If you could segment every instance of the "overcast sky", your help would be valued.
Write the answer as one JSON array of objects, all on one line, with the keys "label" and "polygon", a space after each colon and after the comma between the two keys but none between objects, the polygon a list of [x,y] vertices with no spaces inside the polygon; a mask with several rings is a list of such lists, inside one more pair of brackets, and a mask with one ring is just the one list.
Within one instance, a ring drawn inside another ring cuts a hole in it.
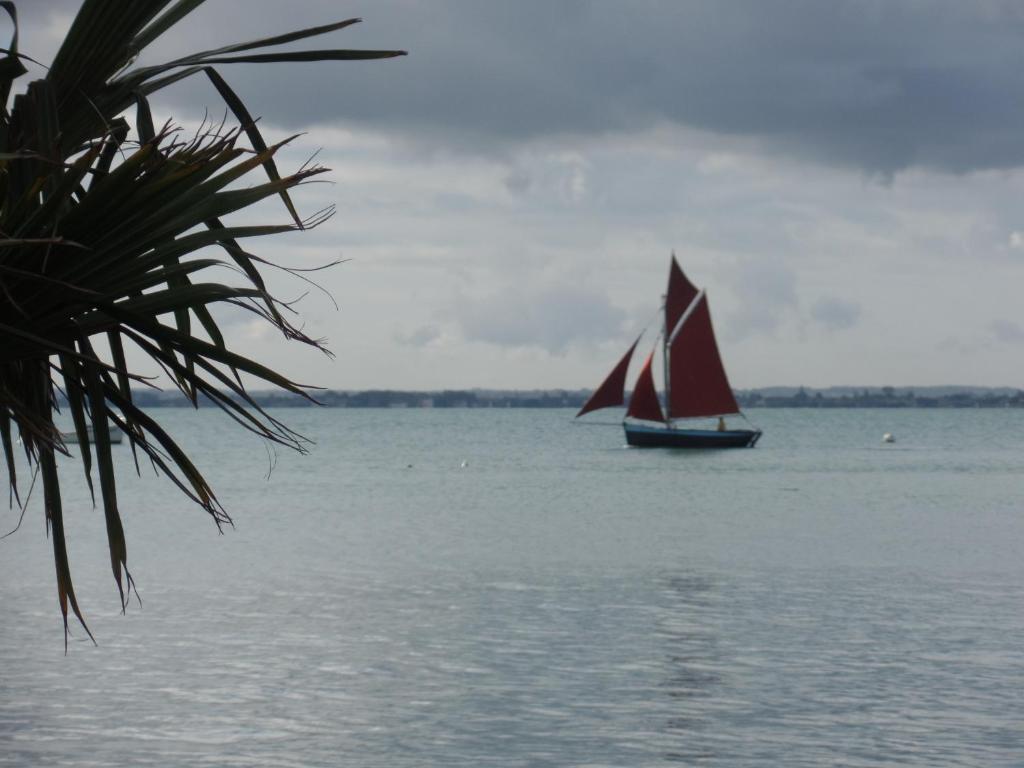
[{"label": "overcast sky", "polygon": [[[227,318],[240,350],[264,355],[296,379],[335,388],[582,388],[596,385],[657,310],[673,248],[691,281],[707,289],[724,361],[736,388],[781,384],[1024,385],[1024,5],[1018,2],[914,0],[673,0],[641,2],[319,1],[211,0],[149,55],[153,59],[358,15],[364,23],[331,35],[320,47],[403,48],[410,56],[388,61],[222,67],[221,72],[260,118],[268,139],[304,131],[284,160],[296,166],[318,149],[334,184],[309,187],[299,198],[306,213],[336,202],[337,217],[314,232],[263,243],[261,254],[296,267],[347,259],[318,278],[337,303],[314,291],[299,304],[312,335],[328,337],[334,361],[291,347],[245,319]],[[49,58],[78,4],[54,0],[20,4],[23,52]],[[207,82],[198,79],[159,97],[158,110],[184,124],[224,108]],[[282,299],[307,291],[295,280],[274,280]],[[273,206],[260,216],[286,218]]]}]

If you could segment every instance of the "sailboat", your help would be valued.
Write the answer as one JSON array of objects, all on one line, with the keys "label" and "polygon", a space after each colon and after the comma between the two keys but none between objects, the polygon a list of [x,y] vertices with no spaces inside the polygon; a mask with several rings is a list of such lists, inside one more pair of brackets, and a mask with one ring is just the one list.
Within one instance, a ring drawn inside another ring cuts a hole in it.
[{"label": "sailboat", "polygon": [[[664,364],[664,385],[666,413],[662,409],[655,387],[652,369],[657,343],[646,358],[635,384],[623,424],[628,445],[638,447],[713,448],[754,447],[762,433],[756,429],[729,429],[724,417],[743,416],[734,396],[718,351],[705,290],[699,290],[686,278],[673,253],[664,308],[664,323],[660,339]],[[611,372],[581,408],[576,418],[600,408],[622,405],[625,401],[625,384],[630,361],[642,337],[642,332]],[[717,428],[702,429],[679,426],[677,419],[718,418]]]}]

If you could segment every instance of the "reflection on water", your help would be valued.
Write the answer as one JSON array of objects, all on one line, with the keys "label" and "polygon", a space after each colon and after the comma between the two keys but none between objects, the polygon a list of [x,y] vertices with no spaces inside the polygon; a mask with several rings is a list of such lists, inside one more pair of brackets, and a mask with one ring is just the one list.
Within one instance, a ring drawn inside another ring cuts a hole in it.
[{"label": "reflection on water", "polygon": [[697,738],[697,734],[711,725],[701,701],[722,695],[721,670],[724,664],[715,634],[714,607],[714,582],[710,577],[689,573],[668,576],[662,580],[663,615],[658,623],[656,634],[662,646],[665,660],[665,678],[659,686],[669,699],[664,729],[672,744],[663,756],[669,761],[686,764],[713,759],[716,753]]},{"label": "reflection on water", "polygon": [[659,686],[669,698],[665,730],[670,737],[671,746],[664,756],[669,762],[687,764],[714,759],[717,753],[697,737],[698,732],[710,726],[708,710],[702,702],[722,695],[722,673],[727,661],[721,657],[721,647],[715,635],[715,583],[709,576],[688,572],[673,575],[663,580],[664,614],[658,623],[656,635],[663,646],[666,660],[665,679]]},{"label": "reflection on water", "polygon": [[714,633],[712,601],[712,581],[707,578],[689,575],[672,577],[667,582],[668,603],[665,607],[667,614],[659,623],[658,636],[666,646],[669,676],[663,685],[668,696],[677,699],[711,696],[721,679],[717,670],[722,662]]}]

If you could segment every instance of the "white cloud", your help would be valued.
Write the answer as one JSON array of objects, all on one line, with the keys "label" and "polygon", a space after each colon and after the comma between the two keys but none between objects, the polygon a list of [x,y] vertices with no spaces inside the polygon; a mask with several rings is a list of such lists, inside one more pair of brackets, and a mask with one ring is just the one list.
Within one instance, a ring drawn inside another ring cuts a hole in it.
[{"label": "white cloud", "polygon": [[496,294],[474,298],[462,296],[452,309],[457,323],[465,339],[506,347],[539,347],[552,354],[563,355],[573,343],[598,343],[621,334],[626,313],[611,304],[606,295],[568,286],[554,286],[534,291],[511,287]]},{"label": "white cloud", "polygon": [[426,325],[417,328],[410,332],[406,333],[397,333],[395,337],[399,344],[416,347],[422,347],[437,343],[442,338],[443,332],[437,325]]},{"label": "white cloud", "polygon": [[[1024,266],[1001,256],[1015,210],[1004,202],[1024,195],[1024,173],[972,174],[956,178],[925,172],[900,175],[886,188],[856,175],[755,155],[740,155],[721,173],[707,174],[698,163],[721,140],[702,134],[657,133],[587,142],[539,143],[501,159],[414,152],[410,146],[356,131],[326,132],[294,150],[298,159],[316,139],[336,184],[305,189],[308,209],[333,199],[340,205],[337,218],[316,232],[300,235],[258,253],[308,265],[342,256],[351,262],[317,275],[342,306],[339,314],[314,293],[300,306],[314,336],[327,336],[338,362],[303,358],[303,379],[335,387],[590,386],[657,308],[673,246],[693,282],[708,289],[724,357],[737,387],[798,381],[813,385],[882,381],[916,384],[963,382],[966,356],[974,383],[1002,384],[1024,378],[1024,361],[978,344],[936,346],[939,339],[958,338],[966,327],[992,339],[991,313],[1012,316],[1019,302],[1014,286],[1024,284]],[[587,193],[574,201],[566,193],[573,168],[586,169]],[[275,277],[276,291],[292,296],[304,288]],[[262,347],[297,363],[300,354]]]}]

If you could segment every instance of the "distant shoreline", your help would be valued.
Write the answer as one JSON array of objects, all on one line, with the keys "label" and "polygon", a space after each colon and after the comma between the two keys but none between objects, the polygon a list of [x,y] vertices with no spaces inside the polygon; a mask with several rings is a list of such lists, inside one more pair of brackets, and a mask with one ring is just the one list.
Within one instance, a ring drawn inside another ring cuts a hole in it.
[{"label": "distant shoreline", "polygon": [[[736,391],[736,399],[743,408],[1024,408],[1024,389],[937,386],[909,388],[879,387],[832,387],[825,389],[794,387],[773,387]],[[348,391],[328,390],[310,392],[321,406],[339,408],[579,408],[591,394],[590,390],[493,390],[475,389],[432,391],[379,390]],[[137,390],[132,392],[135,402],[141,407],[185,407],[191,404],[175,390],[160,391]],[[270,391],[252,392],[254,400],[262,407],[316,407],[314,403],[293,394]]]}]

